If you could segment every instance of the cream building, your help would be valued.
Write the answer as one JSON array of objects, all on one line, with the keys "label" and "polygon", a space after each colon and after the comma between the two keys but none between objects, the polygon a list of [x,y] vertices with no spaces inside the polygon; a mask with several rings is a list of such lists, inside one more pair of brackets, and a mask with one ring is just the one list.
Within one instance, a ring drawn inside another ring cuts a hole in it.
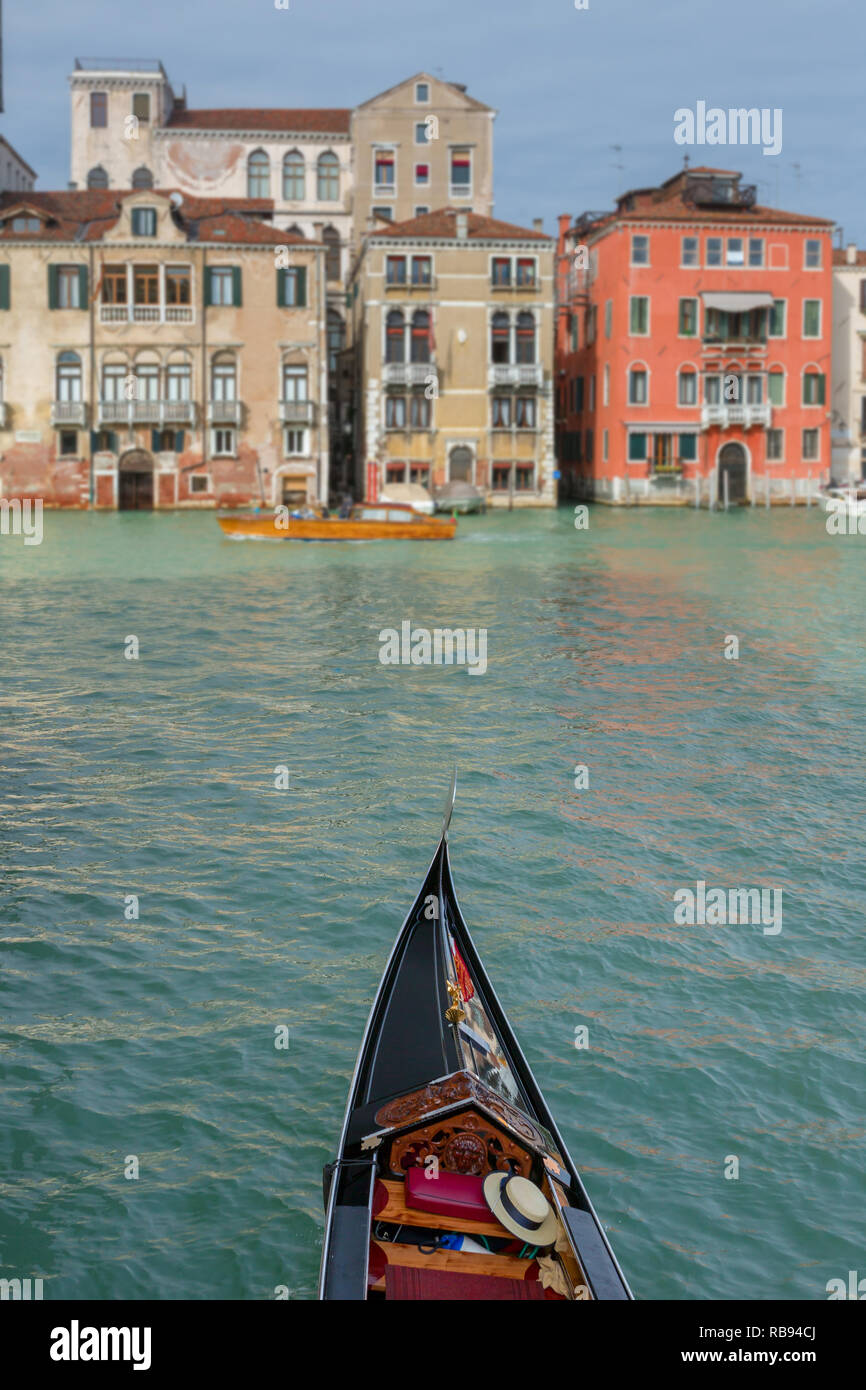
[{"label": "cream building", "polygon": [[374,499],[385,482],[418,482],[434,491],[448,482],[467,481],[484,491],[491,506],[553,506],[556,502],[553,395],[554,240],[539,230],[527,230],[461,209],[446,208],[366,235],[349,286],[356,354],[355,437],[356,491]]},{"label": "cream building", "polygon": [[32,190],[37,176],[35,172],[9,143],[4,137],[0,135],[0,192],[14,191],[19,192],[28,192]]},{"label": "cream building", "polygon": [[294,503],[327,499],[328,473],[326,305],[322,246],[269,227],[244,200],[195,198],[175,192],[90,190],[58,193],[3,194],[0,206],[0,497],[40,496],[47,505],[139,508]]},{"label": "cream building", "polygon": [[858,250],[854,243],[833,252],[833,318],[831,400],[832,460],[831,475],[835,482],[858,481],[866,475],[866,251]]}]

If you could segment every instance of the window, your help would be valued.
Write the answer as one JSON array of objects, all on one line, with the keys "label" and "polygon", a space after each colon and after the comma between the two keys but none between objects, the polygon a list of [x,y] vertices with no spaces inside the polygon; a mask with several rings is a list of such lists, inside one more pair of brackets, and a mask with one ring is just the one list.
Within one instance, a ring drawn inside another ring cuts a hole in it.
[{"label": "window", "polygon": [[152,207],[134,207],[131,211],[131,228],[133,236],[148,237],[156,237],[157,225],[157,216],[156,209]]},{"label": "window", "polygon": [[697,405],[697,373],[691,368],[686,368],[679,373],[678,400],[679,405],[688,407]]},{"label": "window", "polygon": [[784,457],[784,429],[776,428],[766,430],[766,456],[768,461],[781,461]]},{"label": "window", "polygon": [[493,428],[510,428],[512,420],[512,399],[509,395],[492,396],[491,407],[491,423]]},{"label": "window", "polygon": [[768,334],[769,338],[784,338],[786,334],[786,300],[774,300],[769,317]]},{"label": "window", "polygon": [[467,149],[456,149],[451,151],[450,172],[451,195],[458,197],[470,197],[472,193],[472,179],[471,152]]},{"label": "window", "polygon": [[286,428],[284,432],[284,452],[286,456],[301,456],[308,454],[307,437],[306,429]]},{"label": "window", "polygon": [[610,363],[605,363],[603,371],[603,405],[608,407],[610,396]]},{"label": "window", "polygon": [[388,206],[373,206],[371,210],[373,217],[382,220],[393,221],[393,209]]},{"label": "window", "polygon": [[429,143],[429,130],[426,121],[415,123],[415,145],[425,145]]},{"label": "window", "polygon": [[529,491],[533,490],[534,482],[534,465],[526,465],[516,464],[514,481],[515,491]]},{"label": "window", "polygon": [[131,181],[133,189],[153,189],[153,175],[149,168],[145,166],[140,166],[134,170]]},{"label": "window", "polygon": [[394,395],[387,395],[385,399],[385,429],[393,429],[404,430],[406,426],[406,400],[404,396]]},{"label": "window", "polygon": [[785,382],[785,376],[783,371],[775,371],[770,371],[768,375],[768,396],[770,404],[777,406],[784,406]]},{"label": "window", "polygon": [[232,267],[207,267],[208,290],[207,303],[213,306],[234,306],[234,276]]},{"label": "window", "polygon": [[748,263],[750,267],[757,268],[763,267],[765,258],[765,244],[763,238],[749,238],[748,245]]},{"label": "window", "polygon": [[191,368],[188,362],[173,362],[168,365],[166,372],[166,381],[167,399],[171,401],[191,401]]},{"label": "window", "polygon": [[322,238],[326,248],[325,261],[325,269],[327,282],[339,281],[341,277],[341,258],[340,237],[338,231],[332,226],[328,226],[323,229]]},{"label": "window", "polygon": [[585,382],[583,376],[579,376],[573,379],[572,386],[573,404],[572,408],[574,414],[581,414],[584,408],[585,390]]},{"label": "window", "polygon": [[159,304],[159,267],[155,265],[136,265],[133,269],[133,300],[135,305],[143,306],[148,305],[154,306]]},{"label": "window", "polygon": [[77,353],[67,351],[59,354],[56,360],[56,400],[60,402],[80,402],[82,398],[82,375],[81,360]]},{"label": "window", "polygon": [[431,425],[431,402],[424,393],[416,392],[410,398],[410,425],[413,430],[428,430]]},{"label": "window", "polygon": [[612,323],[613,299],[608,299],[605,304],[605,315],[604,320],[605,338],[610,339],[612,331]]},{"label": "window", "polygon": [[425,205],[423,206],[416,206],[414,209],[414,216],[419,217],[427,215],[429,212],[429,207]]},{"label": "window", "polygon": [[595,376],[591,375],[588,379],[589,385],[589,391],[588,408],[590,413],[594,412],[595,408]]},{"label": "window", "polygon": [[391,285],[404,285],[407,283],[406,260],[405,256],[392,256],[388,255],[386,259],[386,284]]},{"label": "window", "polygon": [[860,279],[860,313],[866,313],[866,279]]},{"label": "window", "polygon": [[511,470],[511,464],[494,464],[492,470],[492,491],[508,491],[510,486]]},{"label": "window", "polygon": [[339,201],[339,162],[337,157],[332,151],[322,153],[317,162],[317,201]]},{"label": "window", "polygon": [[501,312],[493,315],[491,322],[491,363],[496,364],[507,364],[510,360],[510,321],[507,313]]},{"label": "window", "polygon": [[148,123],[150,119],[150,93],[134,93],[132,99],[132,113],[140,123]]},{"label": "window", "polygon": [[763,380],[762,376],[756,375],[749,375],[746,382],[746,403],[750,405],[759,405],[763,404]]},{"label": "window", "polygon": [[516,328],[516,363],[521,364],[533,364],[536,360],[536,328],[534,316],[528,312],[523,312],[517,315]]},{"label": "window", "polygon": [[126,399],[125,384],[128,373],[128,367],[120,362],[104,365],[102,376],[102,401],[119,402]]},{"label": "window", "polygon": [[412,284],[416,286],[429,286],[432,282],[432,258],[428,255],[412,256],[411,269],[411,276]]},{"label": "window", "polygon": [[429,172],[429,165],[425,163],[419,163],[415,165],[414,178],[416,186],[425,186],[429,184],[430,173]]},{"label": "window", "polygon": [[805,299],[803,305],[803,338],[821,338],[821,301],[816,299]]},{"label": "window", "polygon": [[294,308],[307,306],[307,271],[305,266],[294,266],[286,268],[280,268],[277,272],[277,301],[278,307]]},{"label": "window", "polygon": [[59,454],[65,457],[78,455],[78,435],[77,431],[60,430],[59,435]]},{"label": "window", "polygon": [[57,268],[57,307],[63,309],[75,309],[84,307],[81,294],[81,280],[78,267],[61,266]]},{"label": "window", "polygon": [[424,104],[428,103],[430,98],[429,89],[429,84],[425,82],[420,82],[415,84],[415,100],[416,104]]},{"label": "window", "polygon": [[694,298],[680,298],[679,303],[678,331],[680,336],[687,337],[695,337],[698,330],[698,300]]},{"label": "window", "polygon": [[734,267],[742,266],[745,264],[744,253],[744,243],[742,238],[738,237],[729,237],[727,240],[727,265]]},{"label": "window", "polygon": [[629,461],[646,461],[647,455],[647,436],[643,433],[630,433],[628,437],[628,457]]},{"label": "window", "polygon": [[646,368],[633,368],[629,370],[628,385],[628,398],[629,404],[638,405],[644,405],[648,403],[647,375]]},{"label": "window", "polygon": [[819,430],[813,428],[802,430],[802,456],[804,461],[816,461],[820,458],[819,445]]},{"label": "window", "polygon": [[393,310],[388,313],[386,321],[386,363],[400,364],[405,362],[405,320],[402,311]]},{"label": "window", "polygon": [[191,272],[189,267],[178,267],[166,266],[165,271],[165,296],[167,305],[190,305],[192,297],[191,288]]},{"label": "window", "polygon": [[306,366],[301,364],[284,363],[282,378],[283,400],[289,402],[306,402],[308,398],[308,374]]},{"label": "window", "polygon": [[511,258],[507,257],[494,257],[492,263],[492,286],[505,287],[511,286],[511,277],[512,265]]},{"label": "window", "polygon": [[139,401],[159,401],[159,369],[157,365],[150,363],[138,363],[135,367],[135,399]]},{"label": "window", "polygon": [[213,457],[233,457],[236,452],[236,432],[234,428],[214,428],[211,433],[212,446],[211,450]]},{"label": "window", "polygon": [[704,379],[704,402],[709,405],[717,405],[721,403],[721,378],[718,376],[706,376]]},{"label": "window", "polygon": [[645,296],[631,296],[630,301],[630,335],[645,336],[649,331],[649,298]]},{"label": "window", "polygon": [[515,402],[515,422],[518,429],[535,429],[537,418],[536,410],[537,406],[536,398],[532,396],[518,395]]},{"label": "window", "polygon": [[821,241],[817,239],[806,239],[805,246],[804,266],[808,269],[820,269],[822,262],[822,250]]},{"label": "window", "polygon": [[604,462],[608,461],[609,453],[609,433],[608,429],[604,429],[602,435],[602,458]]},{"label": "window", "polygon": [[227,353],[221,353],[214,357],[211,368],[211,400],[215,402],[237,401],[237,371],[236,362],[233,356]]},{"label": "window", "polygon": [[642,234],[633,234],[631,240],[631,264],[634,266],[645,265],[649,265],[649,236]]},{"label": "window", "polygon": [[247,196],[251,198],[270,198],[270,161],[267,153],[260,149],[253,152],[249,157],[247,163]]},{"label": "window", "polygon": [[697,460],[697,438],[696,434],[690,433],[684,433],[679,436],[678,449],[678,454],[680,462],[693,462]]},{"label": "window", "polygon": [[377,192],[395,192],[395,163],[393,150],[387,150],[377,149],[374,156],[374,181]]},{"label": "window", "polygon": [[107,189],[109,185],[108,175],[105,169],[101,165],[93,167],[89,172],[87,178],[87,187],[90,189]]},{"label": "window", "polygon": [[107,126],[107,92],[90,92],[90,124],[92,128],[103,128]]},{"label": "window", "polygon": [[303,155],[299,151],[295,150],[288,153],[283,159],[283,201],[302,201],[305,196],[305,163]]},{"label": "window", "polygon": [[825,405],[825,375],[808,369],[803,376],[803,385],[802,402],[804,406]]},{"label": "window", "polygon": [[208,493],[211,489],[211,485],[209,475],[205,474],[194,474],[189,476],[190,490],[190,494]]},{"label": "window", "polygon": [[699,265],[699,239],[694,236],[683,236],[681,242],[681,265],[684,267],[695,267]]},{"label": "window", "polygon": [[708,237],[706,247],[706,265],[709,267],[717,267],[722,265],[722,239],[719,237]]},{"label": "window", "polygon": [[536,283],[536,264],[534,258],[529,257],[525,258],[518,257],[516,265],[516,285],[526,287],[535,287]]},{"label": "window", "polygon": [[411,327],[411,362],[416,363],[429,363],[431,359],[431,321],[429,312],[425,310],[418,310],[413,315]]}]

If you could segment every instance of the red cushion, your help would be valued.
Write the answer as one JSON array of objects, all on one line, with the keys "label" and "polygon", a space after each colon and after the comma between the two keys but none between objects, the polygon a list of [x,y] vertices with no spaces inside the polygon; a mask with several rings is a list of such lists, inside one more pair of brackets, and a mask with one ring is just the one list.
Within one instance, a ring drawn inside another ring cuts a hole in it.
[{"label": "red cushion", "polygon": [[414,1209],[446,1216],[489,1222],[495,1220],[483,1196],[483,1179],[479,1177],[439,1171],[438,1176],[428,1178],[422,1165],[407,1169],[405,1185],[406,1191],[405,1195],[406,1205]]},{"label": "red cushion", "polygon": [[445,1270],[401,1267],[389,1265],[385,1273],[387,1300],[439,1301],[542,1300],[546,1293],[539,1282],[492,1276],[473,1275]]}]

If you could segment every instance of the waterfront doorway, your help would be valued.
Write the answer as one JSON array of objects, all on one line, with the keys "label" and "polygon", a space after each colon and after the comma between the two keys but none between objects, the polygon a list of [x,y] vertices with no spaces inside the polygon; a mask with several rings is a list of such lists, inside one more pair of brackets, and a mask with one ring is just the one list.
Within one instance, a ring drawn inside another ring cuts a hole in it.
[{"label": "waterfront doorway", "polygon": [[449,481],[471,483],[472,479],[473,453],[471,449],[465,446],[457,446],[451,449],[449,457]]},{"label": "waterfront doorway", "polygon": [[725,477],[728,481],[728,500],[731,505],[741,505],[746,501],[747,489],[747,460],[746,451],[741,443],[731,442],[724,445],[719,455],[718,464],[718,503],[723,506],[725,501]]},{"label": "waterfront doorway", "polygon": [[118,477],[118,507],[122,510],[144,510],[153,508],[154,500],[154,486],[153,461],[150,455],[143,450],[132,450],[120,459]]}]

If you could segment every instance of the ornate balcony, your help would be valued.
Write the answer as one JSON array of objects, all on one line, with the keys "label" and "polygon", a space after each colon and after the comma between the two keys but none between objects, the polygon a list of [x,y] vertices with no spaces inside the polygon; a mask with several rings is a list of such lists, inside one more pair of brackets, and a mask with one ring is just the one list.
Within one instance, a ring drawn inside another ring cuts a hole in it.
[{"label": "ornate balcony", "polygon": [[773,410],[769,403],[753,404],[723,403],[725,404],[702,405],[701,424],[702,428],[717,426],[724,429],[737,425],[747,428],[754,426],[770,427]]},{"label": "ornate balcony", "polygon": [[146,425],[162,428],[175,425],[193,425],[195,420],[195,403],[190,401],[143,400],[99,401],[98,406],[99,427],[115,424],[125,424],[129,426]]},{"label": "ornate balcony", "polygon": [[315,403],[310,400],[298,400],[286,401],[279,401],[280,415],[281,421],[286,424],[302,424],[313,425],[315,418]]},{"label": "ornate balcony", "polygon": [[242,406],[240,401],[234,400],[211,400],[208,405],[208,418],[210,423],[220,425],[226,424],[235,425],[240,424]]},{"label": "ornate balcony", "polygon": [[84,427],[86,420],[86,403],[82,401],[53,401],[51,407],[51,423],[55,426],[73,426]]},{"label": "ornate balcony", "polygon": [[435,363],[385,363],[383,370],[383,377],[385,386],[427,386],[430,376],[438,380],[438,369]]},{"label": "ornate balcony", "polygon": [[103,304],[99,305],[100,323],[194,323],[195,313],[192,305],[157,304],[153,305],[127,304]]},{"label": "ornate balcony", "polygon": [[539,363],[533,364],[493,364],[488,367],[488,384],[491,389],[504,386],[528,386],[541,387],[543,383],[543,366]]}]

